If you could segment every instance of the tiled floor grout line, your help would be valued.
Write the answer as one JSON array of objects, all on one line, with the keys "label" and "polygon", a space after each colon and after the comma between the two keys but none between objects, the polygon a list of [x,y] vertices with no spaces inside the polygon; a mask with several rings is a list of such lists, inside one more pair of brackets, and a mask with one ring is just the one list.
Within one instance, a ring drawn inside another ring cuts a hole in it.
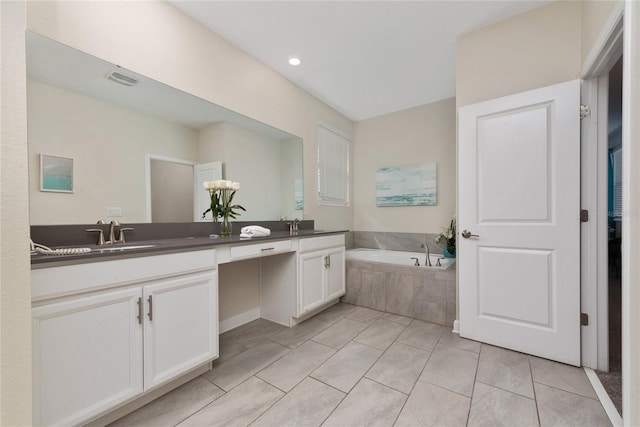
[{"label": "tiled floor grout line", "polygon": [[[323,426],[325,423],[331,416],[342,403],[349,395],[350,391],[349,393],[342,392],[344,391],[339,390],[342,393],[344,393],[344,395],[338,404],[336,404],[334,408],[327,415],[322,421],[319,425],[319,427]],[[312,378],[324,384],[337,390],[336,388],[326,383],[315,378]]]},{"label": "tiled floor grout line", "polygon": [[[416,380],[411,388],[410,392],[408,393],[407,397],[394,421],[393,426],[396,425],[406,405],[421,377],[427,365],[433,354],[433,350],[428,352],[429,354],[426,361],[419,374],[417,375]],[[408,346],[419,349],[418,347],[411,346],[407,344],[399,343]],[[395,339],[394,343],[398,342],[397,339],[403,334],[401,334]],[[439,336],[436,342],[436,346],[440,338]],[[405,330],[410,326],[410,323]],[[424,351],[426,350],[420,349]],[[435,344],[434,347],[435,350]]]},{"label": "tiled floor grout line", "polygon": [[482,343],[481,345],[478,354],[473,381],[472,386],[471,395],[469,398],[469,409],[467,415],[467,419],[465,425],[468,426],[470,418],[472,408],[473,404],[473,399],[476,385],[477,381],[477,377],[480,364],[480,360],[482,353]]},{"label": "tiled floor grout line", "polygon": [[[589,399],[598,402],[602,405],[602,403],[599,399],[595,399],[591,397],[578,393],[568,390],[560,388],[556,386],[550,385],[543,382],[537,381],[533,381],[534,385],[536,384],[544,385],[544,386],[558,390],[562,392],[565,392],[579,397]],[[534,386],[534,390],[535,390],[535,386]]]},{"label": "tiled floor grout line", "polygon": [[528,356],[527,359],[529,367],[529,373],[531,377],[534,399],[536,409],[536,413],[538,420],[538,425],[541,426],[541,420],[539,407],[537,397],[534,378],[533,374],[533,370],[531,362],[531,360]]},{"label": "tiled floor grout line", "polygon": [[[343,398],[340,401],[329,414],[323,420],[320,426],[322,426],[326,421],[347,397],[353,389],[355,385],[346,393],[320,380],[311,376],[322,364],[314,369],[312,372],[307,375],[287,392],[270,383],[269,381],[263,380],[256,375],[263,371],[286,355],[295,350],[281,344],[273,340],[273,336],[266,339],[268,341],[273,342],[282,346],[290,349],[290,351],[284,354],[270,364],[266,366],[261,370],[254,374],[252,377],[255,377],[263,381],[284,393],[284,395],[270,406],[253,420],[249,425],[253,424],[262,416],[288,395],[288,394],[300,384],[307,378],[311,378],[334,389],[339,391],[344,394]],[[307,339],[301,344],[296,348],[300,347],[306,343],[310,341],[327,347],[335,350],[334,354],[327,359],[328,360],[332,357],[343,348],[347,345],[355,340],[359,334],[357,335],[339,349],[327,346],[312,339],[313,338],[327,329],[333,326],[346,317],[347,316],[343,316],[334,323],[326,322],[330,324],[328,327],[323,329]],[[372,326],[374,324],[370,322],[365,330]],[[365,376],[363,375],[358,382]],[[374,347],[368,346],[366,346],[372,348]]]}]

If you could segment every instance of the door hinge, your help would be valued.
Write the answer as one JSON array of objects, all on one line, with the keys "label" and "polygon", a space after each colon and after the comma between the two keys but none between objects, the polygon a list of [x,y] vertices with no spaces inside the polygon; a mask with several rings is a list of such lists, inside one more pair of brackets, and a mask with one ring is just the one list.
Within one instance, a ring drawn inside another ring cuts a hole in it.
[{"label": "door hinge", "polygon": [[589,324],[589,317],[587,313],[580,313],[580,322],[582,326],[588,326]]},{"label": "door hinge", "polygon": [[580,222],[588,222],[589,220],[589,211],[585,209],[581,209],[583,210],[580,210]]},{"label": "door hinge", "polygon": [[590,106],[586,105],[580,105],[580,119],[583,119],[590,116],[591,114]]}]

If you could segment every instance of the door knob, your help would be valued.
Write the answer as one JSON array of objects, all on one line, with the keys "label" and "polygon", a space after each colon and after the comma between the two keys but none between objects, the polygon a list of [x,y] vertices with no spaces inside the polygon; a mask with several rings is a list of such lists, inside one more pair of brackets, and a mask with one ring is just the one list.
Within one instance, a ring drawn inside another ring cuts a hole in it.
[{"label": "door knob", "polygon": [[465,230],[461,232],[462,237],[467,239],[471,237],[475,237],[477,238],[480,236],[478,235],[472,234],[470,231],[466,230]]}]

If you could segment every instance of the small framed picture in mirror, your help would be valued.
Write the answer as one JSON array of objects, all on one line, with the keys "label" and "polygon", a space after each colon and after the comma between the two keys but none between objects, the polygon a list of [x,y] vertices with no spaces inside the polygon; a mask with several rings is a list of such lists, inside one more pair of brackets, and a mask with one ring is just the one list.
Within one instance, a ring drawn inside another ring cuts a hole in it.
[{"label": "small framed picture in mirror", "polygon": [[73,193],[73,158],[67,158],[40,154],[40,161],[41,191],[54,192]]}]

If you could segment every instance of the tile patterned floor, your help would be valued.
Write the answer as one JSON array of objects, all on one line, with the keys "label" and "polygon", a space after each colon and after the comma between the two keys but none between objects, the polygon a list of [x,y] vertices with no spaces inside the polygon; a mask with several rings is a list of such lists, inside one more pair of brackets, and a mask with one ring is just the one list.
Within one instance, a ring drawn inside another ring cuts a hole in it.
[{"label": "tile patterned floor", "polygon": [[115,426],[437,426],[607,426],[611,425],[583,370],[557,363],[461,338],[443,326],[347,304],[337,304],[291,330],[260,319],[220,336],[221,353],[212,370],[117,421]]}]

